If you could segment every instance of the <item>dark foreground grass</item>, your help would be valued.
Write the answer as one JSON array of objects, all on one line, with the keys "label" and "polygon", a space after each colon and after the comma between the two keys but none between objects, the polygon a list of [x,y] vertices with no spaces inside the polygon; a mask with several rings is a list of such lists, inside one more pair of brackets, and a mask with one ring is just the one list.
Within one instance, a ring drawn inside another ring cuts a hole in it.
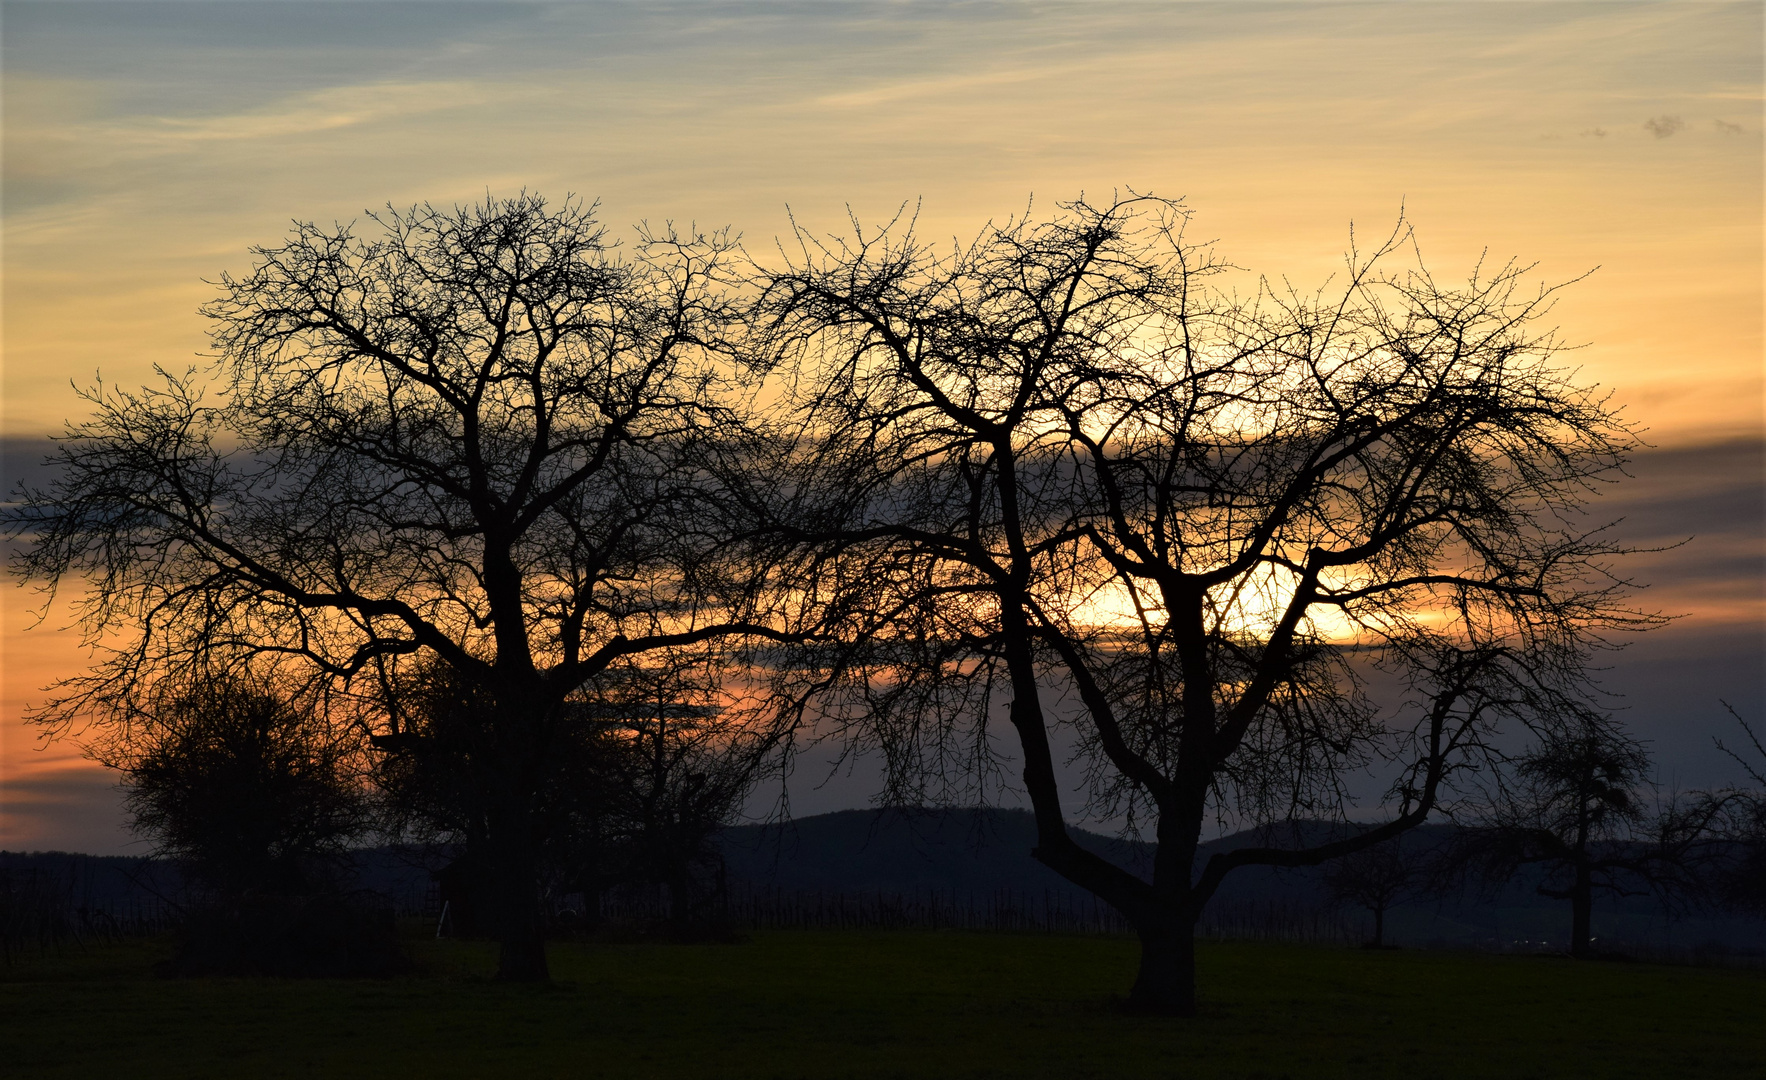
[{"label": "dark foreground grass", "polygon": [[519,988],[490,982],[491,950],[476,944],[418,942],[422,974],[390,981],[314,982],[249,979],[158,980],[144,973],[163,943],[118,946],[0,968],[0,1073],[12,1080],[30,1077],[853,1077],[1501,1077],[1766,1077],[1766,976],[1760,972],[1427,952],[1378,952],[1277,945],[1215,944],[1202,949],[1203,1015],[1187,1021],[1123,1015],[1114,1001],[1133,975],[1134,945],[1121,939],[940,932],[761,933],[738,945],[558,945],[550,953],[556,986]]}]

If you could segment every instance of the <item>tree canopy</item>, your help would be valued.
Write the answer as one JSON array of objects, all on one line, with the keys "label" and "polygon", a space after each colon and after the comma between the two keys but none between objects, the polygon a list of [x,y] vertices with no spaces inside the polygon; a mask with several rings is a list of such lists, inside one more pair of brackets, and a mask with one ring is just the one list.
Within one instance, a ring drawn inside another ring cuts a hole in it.
[{"label": "tree canopy", "polygon": [[[302,225],[209,303],[215,362],[134,392],[99,386],[59,447],[56,478],[10,511],[13,530],[32,535],[17,568],[40,581],[90,583],[78,612],[103,659],[42,712],[44,722],[151,723],[154,688],[198,672],[297,671],[370,735],[382,779],[472,835],[495,880],[504,977],[543,978],[538,867],[573,820],[624,814],[632,831],[677,837],[656,873],[675,875],[767,754],[788,751],[805,709],[886,759],[890,798],[983,793],[996,770],[992,701],[1004,695],[1038,829],[1037,858],[1125,913],[1143,942],[1134,1002],[1162,1012],[1194,1009],[1193,926],[1225,875],[1244,865],[1309,865],[1385,842],[1439,809],[1461,771],[1489,766],[1495,733],[1582,706],[1594,653],[1658,619],[1631,606],[1591,502],[1638,440],[1598,389],[1581,384],[1545,323],[1554,295],[1512,264],[1446,287],[1421,268],[1391,269],[1411,251],[1404,225],[1320,292],[1230,287],[1230,266],[1187,238],[1181,203],[1133,194],[997,223],[945,254],[920,241],[909,220],[827,241],[799,232],[796,250],[771,267],[748,259],[726,235],[643,229],[622,253],[581,203],[549,207],[536,196],[371,215],[362,227]],[[1349,777],[1373,769],[1390,781],[1381,822],[1320,846],[1243,848],[1194,864],[1211,813],[1251,823],[1347,814]],[[1150,879],[1103,859],[1071,839],[1058,740],[1072,739],[1090,774],[1090,810],[1151,827],[1159,846]]]},{"label": "tree canopy", "polygon": [[[1421,269],[1386,271],[1407,249],[1403,226],[1373,252],[1351,252],[1344,282],[1313,295],[1262,287],[1243,297],[1216,286],[1225,265],[1184,238],[1185,208],[1168,200],[1134,196],[988,226],[974,242],[941,255],[901,223],[825,243],[803,234],[794,264],[766,275],[760,311],[787,359],[797,490],[823,481],[824,502],[779,522],[780,531],[865,561],[890,622],[840,684],[853,731],[883,748],[896,786],[916,791],[927,771],[987,768],[990,695],[1005,691],[1040,832],[1036,857],[1129,915],[1144,941],[1136,1000],[1153,1009],[1193,1009],[1191,927],[1226,873],[1244,864],[1304,865],[1373,845],[1427,819],[1457,769],[1478,767],[1501,720],[1538,723],[1585,691],[1588,658],[1615,634],[1657,621],[1630,606],[1608,560],[1621,551],[1583,511],[1601,484],[1617,476],[1637,438],[1601,395],[1559,365],[1557,340],[1540,326],[1554,290],[1527,291],[1518,265],[1445,288]],[[1392,775],[1388,820],[1347,839],[1309,849],[1242,848],[1193,867],[1201,827],[1212,810],[1255,822],[1344,812],[1346,776],[1379,761]],[[1073,731],[1095,779],[1096,807],[1147,818],[1160,843],[1150,882],[1079,847],[1068,835],[1051,731]]]},{"label": "tree canopy", "polygon": [[[283,245],[257,249],[251,274],[223,277],[209,306],[215,363],[134,392],[101,386],[87,393],[94,415],[67,431],[49,487],[28,493],[13,525],[33,536],[19,569],[40,580],[90,580],[78,613],[104,658],[42,714],[51,724],[91,715],[119,722],[151,715],[142,700],[167,675],[234,664],[283,666],[357,689],[398,685],[401,661],[438,662],[483,702],[470,778],[485,807],[504,896],[502,972],[513,979],[543,976],[533,869],[546,827],[536,802],[577,723],[567,702],[612,665],[641,654],[786,633],[767,574],[721,531],[703,451],[744,434],[735,418],[745,391],[730,339],[739,319],[727,296],[732,248],[727,236],[648,231],[622,256],[587,207],[525,195],[447,210],[425,206],[370,216],[363,229],[299,224]],[[397,708],[382,708],[379,721],[397,731]]]}]

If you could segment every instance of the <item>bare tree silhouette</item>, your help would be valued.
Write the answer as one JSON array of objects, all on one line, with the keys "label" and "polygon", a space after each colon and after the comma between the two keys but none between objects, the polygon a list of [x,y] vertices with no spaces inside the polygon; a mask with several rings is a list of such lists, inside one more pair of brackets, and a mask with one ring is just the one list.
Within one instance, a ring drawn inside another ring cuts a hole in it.
[{"label": "bare tree silhouette", "polygon": [[1385,915],[1390,908],[1415,896],[1426,885],[1427,875],[1417,852],[1404,847],[1404,836],[1339,857],[1324,866],[1323,883],[1336,902],[1364,907],[1373,917],[1373,935],[1368,944],[1370,948],[1383,948],[1385,944]]},{"label": "bare tree silhouette", "polygon": [[1508,883],[1523,867],[1538,867],[1546,876],[1536,887],[1538,894],[1571,904],[1570,954],[1581,959],[1593,955],[1592,913],[1596,897],[1654,895],[1668,905],[1686,907],[1707,904],[1734,862],[1736,841],[1729,827],[1743,798],[1734,788],[1659,797],[1651,778],[1652,761],[1645,747],[1608,717],[1588,712],[1572,714],[1543,732],[1538,744],[1520,758],[1458,844],[1453,860],[1476,870],[1489,884]]},{"label": "bare tree silhouette", "polygon": [[1704,795],[1704,801],[1721,803],[1714,818],[1715,826],[1723,838],[1722,858],[1714,876],[1718,901],[1730,909],[1755,915],[1766,915],[1766,745],[1753,727],[1727,702],[1721,704],[1740,729],[1746,744],[1736,749],[1716,739],[1716,747],[1737,763],[1745,776],[1744,787]]},{"label": "bare tree silhouette", "polygon": [[[530,980],[546,977],[537,885],[546,825],[540,793],[554,785],[571,723],[566,703],[597,675],[632,655],[787,633],[766,573],[725,536],[699,459],[709,442],[742,439],[738,409],[747,390],[728,358],[736,314],[725,289],[732,244],[726,236],[650,231],[621,259],[588,207],[525,195],[451,210],[425,206],[373,215],[364,229],[299,224],[283,245],[258,249],[248,276],[223,276],[209,306],[216,365],[133,392],[100,386],[86,393],[95,415],[69,429],[55,458],[56,478],[8,512],[13,532],[31,537],[15,568],[46,585],[92,583],[76,609],[91,641],[106,652],[91,675],[69,680],[38,720],[57,728],[87,717],[126,726],[157,681],[233,655],[280,661],[332,686],[395,683],[403,663],[438,663],[484,707],[465,714],[463,783],[473,789],[495,873],[500,978]],[[396,709],[362,721],[381,736],[400,736]]]},{"label": "bare tree silhouette", "polygon": [[[892,798],[922,801],[936,777],[976,778],[997,767],[986,725],[991,694],[1005,692],[1038,825],[1036,858],[1119,909],[1139,932],[1143,955],[1131,1002],[1156,1011],[1194,1011],[1194,924],[1225,875],[1244,865],[1312,865],[1384,842],[1427,819],[1458,768],[1475,764],[1500,720],[1533,723],[1579,692],[1586,658],[1612,631],[1649,626],[1605,567],[1617,547],[1579,519],[1592,492],[1617,473],[1635,438],[1600,396],[1552,363],[1560,346],[1534,325],[1550,310],[1552,290],[1526,292],[1516,265],[1447,289],[1421,271],[1383,273],[1409,235],[1401,228],[1373,253],[1355,253],[1337,291],[1309,296],[1266,289],[1242,298],[1213,287],[1222,265],[1183,237],[1184,209],[1175,203],[1138,195],[1099,206],[1076,201],[1047,220],[1013,219],[940,256],[904,223],[824,243],[803,233],[787,267],[765,274],[761,308],[785,373],[780,443],[788,499],[771,516],[776,535],[828,552],[815,587],[863,594],[878,631],[838,675],[828,713],[885,754]],[[1388,820],[1351,837],[1300,850],[1247,847],[1192,865],[1211,808],[1254,823],[1341,811],[1345,776],[1376,761],[1392,770]],[[1096,808],[1148,822],[1159,844],[1150,881],[1083,849],[1069,837],[1050,733],[1070,724],[1092,769]],[[1059,719],[1046,703],[1055,691],[1078,701],[1077,716]],[[1377,668],[1398,691],[1376,700],[1364,675]]]},{"label": "bare tree silhouette", "polygon": [[614,752],[604,757],[609,798],[602,803],[596,847],[612,856],[600,870],[603,880],[618,883],[645,882],[665,887],[668,895],[667,930],[678,937],[728,932],[719,903],[725,899],[722,856],[717,846],[717,831],[732,819],[775,749],[779,730],[745,723],[727,691],[741,676],[705,680],[706,667],[655,663],[611,673],[587,708],[602,727]]}]

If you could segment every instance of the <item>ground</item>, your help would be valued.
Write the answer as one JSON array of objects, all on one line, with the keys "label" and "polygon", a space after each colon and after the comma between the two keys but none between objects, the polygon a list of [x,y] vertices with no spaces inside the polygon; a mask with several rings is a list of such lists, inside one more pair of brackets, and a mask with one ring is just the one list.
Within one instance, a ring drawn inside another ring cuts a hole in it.
[{"label": "ground", "polygon": [[1133,977],[1134,943],[1118,938],[942,932],[776,932],[725,945],[558,944],[551,951],[554,986],[507,986],[489,981],[493,950],[482,944],[414,940],[419,972],[396,980],[349,982],[152,978],[146,969],[167,945],[151,940],[29,958],[0,969],[0,1061],[9,1080],[43,1077],[720,1077],[1254,1077],[1553,1078],[1766,1077],[1766,972],[1444,952],[1384,951],[1240,943],[1204,944],[1200,956],[1203,1014],[1189,1021],[1124,1015],[1116,999]]}]

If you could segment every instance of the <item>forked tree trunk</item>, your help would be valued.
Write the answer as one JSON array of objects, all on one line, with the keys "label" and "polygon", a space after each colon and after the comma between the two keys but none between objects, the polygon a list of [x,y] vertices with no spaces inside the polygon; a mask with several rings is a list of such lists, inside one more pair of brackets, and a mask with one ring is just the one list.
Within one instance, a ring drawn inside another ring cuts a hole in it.
[{"label": "forked tree trunk", "polygon": [[1139,970],[1129,998],[1129,1007],[1135,1011],[1169,1016],[1193,1016],[1197,1012],[1194,926],[1166,925],[1140,932],[1141,951]]},{"label": "forked tree trunk", "polygon": [[[1196,1013],[1195,928],[1201,906],[1171,908],[1132,899],[1113,875],[1129,876],[1081,851],[1066,833],[1051,750],[1040,705],[1027,618],[1023,614],[1028,601],[1003,606],[1002,619],[1013,692],[1010,716],[1025,756],[1023,777],[1038,827],[1038,847],[1031,853],[1061,876],[1105,900],[1134,921],[1141,944],[1140,967],[1126,1005],[1131,1011],[1170,1016],[1192,1016]],[[1193,814],[1187,820],[1187,852],[1192,855],[1202,819],[1203,798],[1197,795]],[[1159,849],[1169,855],[1162,808]],[[1186,875],[1190,860],[1179,860]]]}]

